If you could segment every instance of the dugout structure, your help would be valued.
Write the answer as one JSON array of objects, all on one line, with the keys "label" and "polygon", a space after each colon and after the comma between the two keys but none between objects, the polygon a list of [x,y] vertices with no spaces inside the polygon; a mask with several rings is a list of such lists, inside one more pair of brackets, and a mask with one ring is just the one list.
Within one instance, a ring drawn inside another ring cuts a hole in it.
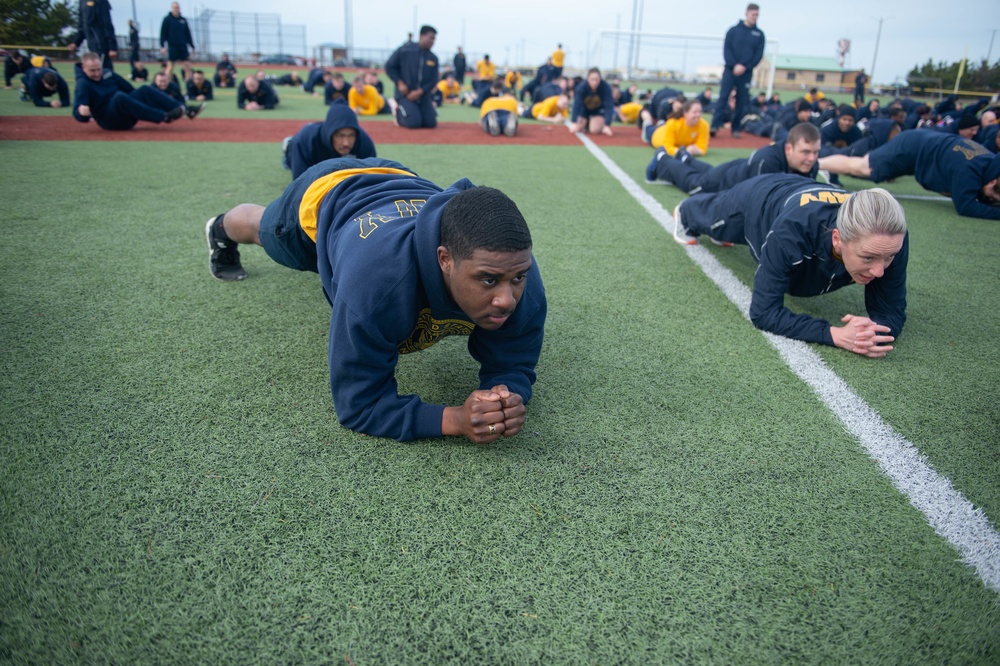
[{"label": "dugout structure", "polygon": [[[720,79],[704,75],[705,71],[717,70],[719,77],[724,65],[723,50],[725,35],[714,36],[644,32],[621,30],[606,30],[601,32],[591,58],[603,72],[619,72],[624,80],[634,81],[657,80],[704,83],[717,85]],[[768,96],[773,92],[774,69],[779,43],[768,39],[765,46],[765,56],[771,67],[766,71],[767,91]],[[755,69],[754,81],[758,76]]]}]

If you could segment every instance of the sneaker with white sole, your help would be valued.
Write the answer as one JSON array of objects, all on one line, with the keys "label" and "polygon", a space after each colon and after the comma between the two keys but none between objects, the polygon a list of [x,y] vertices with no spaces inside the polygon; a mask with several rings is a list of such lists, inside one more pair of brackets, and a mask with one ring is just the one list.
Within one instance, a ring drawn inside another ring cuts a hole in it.
[{"label": "sneaker with white sole", "polygon": [[506,121],[503,128],[503,133],[509,137],[514,137],[516,133],[518,124],[517,115],[513,113],[508,113]]},{"label": "sneaker with white sole", "polygon": [[213,227],[220,216],[215,216],[206,222],[206,237],[210,253],[210,272],[215,278],[226,281],[236,281],[245,279],[247,275],[241,264],[237,243],[227,238],[218,238]]},{"label": "sneaker with white sole", "polygon": [[697,238],[690,235],[687,228],[683,224],[681,220],[681,207],[679,203],[673,211],[674,225],[673,237],[678,244],[687,245],[693,245],[697,244]]},{"label": "sneaker with white sole", "polygon": [[646,169],[646,183],[651,184],[672,185],[672,182],[662,179],[658,179],[657,174],[657,164],[666,154],[665,150],[661,148],[654,153],[654,155]]},{"label": "sneaker with white sole", "polygon": [[724,247],[733,247],[734,243],[731,242],[718,240],[714,238],[709,237],[710,241],[717,246]]},{"label": "sneaker with white sole", "polygon": [[491,111],[486,116],[487,128],[490,135],[495,137],[500,135],[501,131],[500,125],[496,113]]},{"label": "sneaker with white sole", "polygon": [[188,105],[186,109],[186,114],[188,118],[193,120],[196,116],[200,114],[207,106],[207,102],[202,102],[194,106]]}]

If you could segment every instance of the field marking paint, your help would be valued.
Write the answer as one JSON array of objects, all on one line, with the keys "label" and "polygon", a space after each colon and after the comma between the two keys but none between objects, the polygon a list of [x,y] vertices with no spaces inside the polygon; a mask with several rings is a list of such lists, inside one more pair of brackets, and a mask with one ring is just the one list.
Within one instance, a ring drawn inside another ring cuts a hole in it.
[{"label": "field marking paint", "polygon": [[[764,336],[794,373],[812,389],[877,463],[893,484],[925,517],[936,533],[946,539],[960,554],[963,562],[975,569],[988,588],[1000,594],[1000,534],[985,515],[961,494],[948,479],[938,474],[915,446],[894,430],[823,361],[806,343],[765,332]],[[738,308],[748,322],[751,290],[717,260],[706,248],[699,245],[684,246],[689,256]],[[670,235],[673,231],[673,215],[642,188],[585,135],[578,135],[586,148],[626,190]]]}]

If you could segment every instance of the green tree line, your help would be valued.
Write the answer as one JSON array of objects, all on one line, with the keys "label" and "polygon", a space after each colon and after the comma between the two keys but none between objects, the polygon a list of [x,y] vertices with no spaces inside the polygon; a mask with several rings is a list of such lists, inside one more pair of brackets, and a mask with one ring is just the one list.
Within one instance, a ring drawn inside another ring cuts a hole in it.
[{"label": "green tree line", "polygon": [[75,38],[78,25],[77,3],[72,1],[72,5],[62,1],[53,3],[49,0],[0,0],[0,44],[38,46],[64,46]]},{"label": "green tree line", "polygon": [[[971,60],[966,63],[960,86],[962,90],[993,91],[1000,89],[1000,59],[990,66],[984,58],[977,62]],[[908,84],[912,86],[916,84],[926,85],[926,79],[941,79],[943,89],[953,89],[958,77],[961,61],[951,63],[941,62],[935,63],[930,59],[922,66],[915,66],[907,75]]]}]

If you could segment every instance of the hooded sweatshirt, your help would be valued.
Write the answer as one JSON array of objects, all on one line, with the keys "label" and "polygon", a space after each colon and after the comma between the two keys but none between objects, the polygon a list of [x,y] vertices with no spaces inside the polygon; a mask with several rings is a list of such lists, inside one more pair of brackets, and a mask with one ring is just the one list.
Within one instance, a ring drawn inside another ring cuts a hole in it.
[{"label": "hooded sweatshirt", "polygon": [[[376,147],[369,135],[359,126],[356,114],[350,109],[345,100],[338,100],[331,104],[324,121],[311,123],[303,127],[292,139],[288,147],[287,152],[293,178],[297,177],[310,167],[322,161],[344,157],[354,157],[361,159],[376,157]],[[357,137],[352,151],[347,155],[339,155],[333,148],[332,139],[336,132],[346,127],[355,130]]]}]

